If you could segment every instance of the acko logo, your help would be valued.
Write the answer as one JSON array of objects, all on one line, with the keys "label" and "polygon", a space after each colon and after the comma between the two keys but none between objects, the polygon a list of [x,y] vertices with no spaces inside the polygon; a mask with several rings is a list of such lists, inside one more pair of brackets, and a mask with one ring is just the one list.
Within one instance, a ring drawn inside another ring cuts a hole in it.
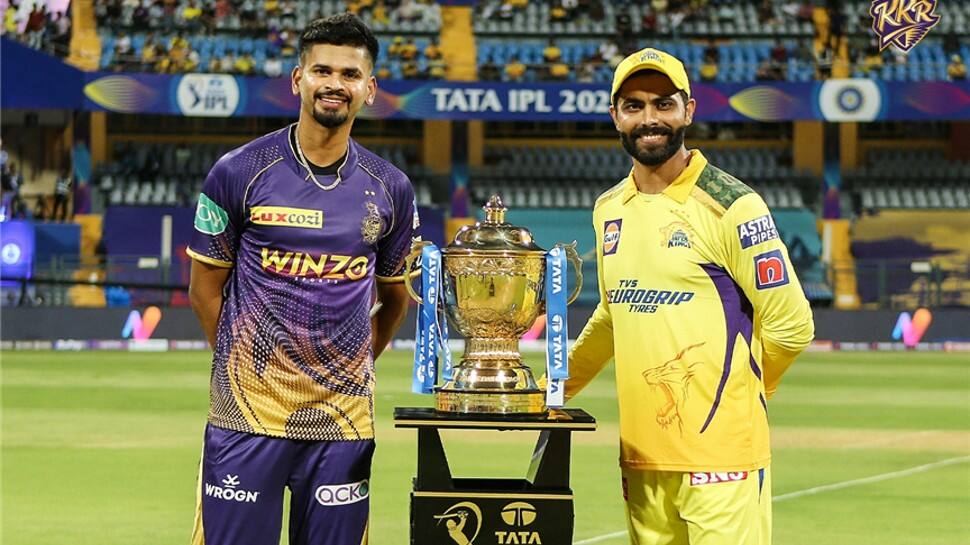
[{"label": "acko logo", "polygon": [[605,255],[613,255],[617,250],[620,239],[622,219],[617,219],[615,220],[606,221],[604,228],[603,253]]},{"label": "acko logo", "polygon": [[121,334],[123,338],[132,338],[136,340],[144,340],[149,339],[160,321],[162,316],[161,310],[155,306],[146,307],[144,314],[139,313],[136,309],[130,312],[124,325]]},{"label": "acko logo", "polygon": [[176,93],[176,101],[181,112],[187,116],[218,117],[227,117],[232,115],[240,104],[240,89],[234,77],[229,75],[221,74],[185,74],[179,81]]},{"label": "acko logo", "polygon": [[786,264],[781,250],[777,249],[759,255],[754,258],[756,279],[756,288],[759,290],[781,286],[789,283],[789,277]]},{"label": "acko logo", "polygon": [[256,206],[251,209],[250,218],[251,222],[255,224],[305,228],[323,229],[323,211],[317,210],[272,206]]},{"label": "acko logo", "polygon": [[210,198],[201,192],[199,199],[194,220],[194,227],[199,231],[205,234],[212,235],[217,235],[225,231],[228,224],[228,213]]},{"label": "acko logo", "polygon": [[932,322],[932,314],[928,309],[920,308],[912,316],[907,312],[902,312],[899,316],[891,336],[895,340],[902,340],[907,347],[915,347],[919,342]]},{"label": "acko logo", "polygon": [[369,497],[369,486],[368,479],[353,483],[332,485],[323,485],[318,487],[315,492],[315,498],[322,506],[333,506],[353,504],[364,500]]},{"label": "acko logo", "polygon": [[221,481],[222,486],[205,483],[205,494],[207,496],[226,501],[232,501],[240,503],[256,503],[261,492],[239,489],[240,483],[238,475],[227,474]]}]

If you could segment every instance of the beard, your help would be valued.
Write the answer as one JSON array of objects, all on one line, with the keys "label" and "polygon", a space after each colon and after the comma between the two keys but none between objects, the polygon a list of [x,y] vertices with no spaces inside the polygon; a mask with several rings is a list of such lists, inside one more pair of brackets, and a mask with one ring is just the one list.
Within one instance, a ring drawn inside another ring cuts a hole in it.
[{"label": "beard", "polygon": [[[337,93],[318,93],[314,95],[314,102],[312,106],[312,115],[315,121],[322,126],[328,128],[335,128],[340,126],[348,120],[350,112],[351,97]],[[332,97],[346,100],[347,110],[340,109],[336,110],[322,110],[317,108],[315,102],[319,99],[328,97]]]},{"label": "beard", "polygon": [[[628,154],[643,165],[656,166],[663,164],[673,156],[683,145],[687,126],[685,125],[675,129],[664,126],[650,127],[639,127],[628,133],[621,132],[620,136],[623,147]],[[642,148],[638,146],[637,140],[642,136],[649,135],[664,135],[668,138],[665,144],[658,144]]]}]

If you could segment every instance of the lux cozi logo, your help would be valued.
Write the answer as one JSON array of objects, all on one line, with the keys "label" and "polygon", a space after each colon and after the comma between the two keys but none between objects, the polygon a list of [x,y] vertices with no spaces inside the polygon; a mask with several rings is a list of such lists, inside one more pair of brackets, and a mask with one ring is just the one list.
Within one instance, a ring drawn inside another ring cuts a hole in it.
[{"label": "lux cozi logo", "polygon": [[364,256],[350,256],[330,254],[322,254],[315,256],[302,252],[286,252],[262,247],[261,256],[261,269],[288,276],[304,277],[309,276],[314,276],[318,278],[339,280],[348,279],[354,281],[360,280],[366,276],[370,260]]},{"label": "lux cozi logo", "polygon": [[162,316],[161,310],[155,306],[151,306],[145,309],[144,315],[135,310],[131,310],[123,327],[122,334],[122,338],[132,338],[136,340],[144,340],[149,339],[160,321]]}]

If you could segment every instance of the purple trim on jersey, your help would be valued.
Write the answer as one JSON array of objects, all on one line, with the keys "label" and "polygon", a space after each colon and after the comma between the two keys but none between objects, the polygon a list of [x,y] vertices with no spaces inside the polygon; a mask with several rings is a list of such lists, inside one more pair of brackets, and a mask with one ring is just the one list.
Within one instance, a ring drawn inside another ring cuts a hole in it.
[{"label": "purple trim on jersey", "polygon": [[[723,371],[710,412],[700,431],[704,433],[711,422],[719,406],[722,394],[730,374],[734,347],[739,332],[750,346],[753,332],[753,307],[739,287],[724,269],[712,264],[701,264],[701,268],[708,274],[714,284],[722,303],[726,324],[727,335]],[[752,357],[751,364],[756,374],[760,375]]]},{"label": "purple trim on jersey", "polygon": [[374,441],[304,441],[262,436],[228,430],[209,425],[206,429],[201,477],[202,523],[206,545],[259,545],[278,542],[281,526],[284,487],[291,489],[289,542],[294,545],[342,545],[362,543],[369,515],[369,484]]}]

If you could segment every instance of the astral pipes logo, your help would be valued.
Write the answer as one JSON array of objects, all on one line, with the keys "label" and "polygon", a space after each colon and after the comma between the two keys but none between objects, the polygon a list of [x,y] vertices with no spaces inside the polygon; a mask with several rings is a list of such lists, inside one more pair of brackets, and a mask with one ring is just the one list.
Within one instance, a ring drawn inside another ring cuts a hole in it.
[{"label": "astral pipes logo", "polygon": [[155,306],[149,306],[142,315],[136,310],[132,310],[128,316],[122,331],[122,338],[132,338],[136,340],[144,340],[149,339],[160,321],[162,316],[160,309]]},{"label": "astral pipes logo", "polygon": [[915,347],[923,336],[928,328],[932,321],[932,315],[928,309],[922,308],[916,311],[912,316],[907,312],[901,312],[892,333],[893,340],[902,340],[905,346],[910,347]]}]

